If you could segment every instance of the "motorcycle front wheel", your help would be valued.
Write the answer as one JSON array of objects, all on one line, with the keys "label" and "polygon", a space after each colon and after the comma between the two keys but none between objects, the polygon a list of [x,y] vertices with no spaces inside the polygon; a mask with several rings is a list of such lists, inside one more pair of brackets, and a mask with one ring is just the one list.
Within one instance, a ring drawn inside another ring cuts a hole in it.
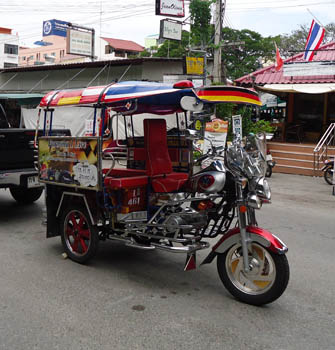
[{"label": "motorcycle front wheel", "polygon": [[243,257],[241,244],[235,244],[224,253],[218,255],[217,262],[218,273],[223,284],[232,295],[239,300],[248,304],[260,306],[274,301],[282,295],[286,288],[289,280],[289,267],[287,259],[285,255],[279,255],[275,254],[258,243],[253,242],[251,246],[252,253],[249,253],[249,264],[251,268],[249,272],[244,271]]},{"label": "motorcycle front wheel", "polygon": [[325,180],[329,185],[333,185],[333,169],[332,167],[328,167],[324,172],[324,178]]}]

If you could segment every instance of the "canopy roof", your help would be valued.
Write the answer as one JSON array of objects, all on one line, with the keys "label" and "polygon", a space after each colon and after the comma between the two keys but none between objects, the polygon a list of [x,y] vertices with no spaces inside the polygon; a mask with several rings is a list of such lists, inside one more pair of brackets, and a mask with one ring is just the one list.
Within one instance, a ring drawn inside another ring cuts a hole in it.
[{"label": "canopy roof", "polygon": [[323,84],[267,84],[261,87],[257,88],[262,91],[273,92],[290,92],[316,94],[321,94],[325,93],[334,92],[335,90],[335,83],[327,83]]},{"label": "canopy roof", "polygon": [[41,100],[44,95],[43,94],[31,93],[15,93],[17,94],[11,93],[6,93],[8,94],[3,93],[1,94],[0,95],[0,100],[2,99],[9,100],[7,99],[13,100],[17,100],[18,104],[23,105],[35,105],[39,104]]},{"label": "canopy roof", "polygon": [[221,86],[205,87],[195,90],[191,82],[187,81],[180,82],[173,85],[152,82],[132,81],[128,81],[102,86],[98,86],[72,90],[61,90],[51,91],[42,98],[40,106],[49,108],[61,106],[78,105],[87,105],[91,106],[102,105],[106,105],[117,111],[126,112],[132,110],[136,106],[136,113],[144,113],[167,114],[175,112],[182,111],[181,101],[184,96],[194,97],[194,103],[216,103],[225,102],[249,104],[258,106],[262,105],[256,92],[247,89],[228,86]]}]

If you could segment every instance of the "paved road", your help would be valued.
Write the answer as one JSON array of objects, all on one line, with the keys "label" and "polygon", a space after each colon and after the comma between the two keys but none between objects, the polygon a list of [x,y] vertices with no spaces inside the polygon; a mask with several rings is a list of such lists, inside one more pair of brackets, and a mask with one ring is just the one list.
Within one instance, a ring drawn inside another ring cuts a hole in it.
[{"label": "paved road", "polygon": [[223,287],[217,275],[215,263],[187,273],[182,271],[184,257],[159,251],[143,252],[114,243],[108,242],[102,244],[99,256],[87,267],[62,258],[62,247],[58,238],[46,240],[44,236],[44,227],[40,225],[42,212],[42,200],[28,207],[17,206],[6,190],[0,193],[0,349],[202,349],[257,349],[296,350],[335,349],[335,198],[331,193],[331,187],[322,180],[306,177],[275,174],[270,180],[273,192],[273,203],[263,207],[258,216],[260,224],[280,236],[289,246],[288,258],[291,266],[291,278],[285,294],[274,303],[263,307],[255,307],[243,304],[233,299]]}]

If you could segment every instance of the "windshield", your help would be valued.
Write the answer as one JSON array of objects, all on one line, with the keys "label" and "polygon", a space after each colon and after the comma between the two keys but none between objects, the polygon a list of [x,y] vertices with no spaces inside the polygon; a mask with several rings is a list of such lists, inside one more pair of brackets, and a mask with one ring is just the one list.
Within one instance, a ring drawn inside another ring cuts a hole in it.
[{"label": "windshield", "polygon": [[240,176],[244,176],[248,178],[259,177],[265,176],[266,168],[266,146],[263,139],[258,135],[249,135],[243,143],[240,137],[235,138],[232,143],[228,148],[226,154],[226,160],[228,168],[236,175]]}]

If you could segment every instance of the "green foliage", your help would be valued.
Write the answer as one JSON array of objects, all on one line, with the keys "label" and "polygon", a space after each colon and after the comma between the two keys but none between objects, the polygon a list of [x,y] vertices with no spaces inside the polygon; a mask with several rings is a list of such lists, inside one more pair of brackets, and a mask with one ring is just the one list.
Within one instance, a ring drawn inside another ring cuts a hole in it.
[{"label": "green foliage", "polygon": [[151,55],[150,50],[149,52],[146,48],[144,51],[140,53],[140,57],[151,57]]},{"label": "green foliage", "polygon": [[[222,54],[222,58],[227,78],[234,80],[258,69],[261,68],[263,62],[274,58],[274,43],[273,45],[274,37],[263,38],[259,33],[245,29],[240,31],[226,27],[223,30],[223,36],[224,40]],[[232,44],[236,42],[236,46]]]},{"label": "green foliage", "polygon": [[190,33],[187,31],[182,30],[182,39],[181,41],[169,40],[165,40],[165,42],[158,48],[157,53],[154,54],[153,57],[181,57],[185,56],[187,45],[188,47]]},{"label": "green foliage", "polygon": [[210,25],[211,17],[211,12],[210,5],[216,1],[208,0],[191,0],[189,7],[190,15],[192,23],[191,28],[191,36],[192,44],[198,46],[196,45],[201,45],[203,48],[209,44],[211,31],[211,23]]},{"label": "green foliage", "polygon": [[195,160],[199,158],[201,155],[202,157],[202,152],[200,151],[195,150],[194,152],[193,150],[193,160]]},{"label": "green foliage", "polygon": [[249,133],[251,132],[255,134],[261,132],[269,133],[273,133],[275,129],[275,127],[272,127],[270,121],[260,120],[258,122],[252,123],[249,129],[250,130]]}]

